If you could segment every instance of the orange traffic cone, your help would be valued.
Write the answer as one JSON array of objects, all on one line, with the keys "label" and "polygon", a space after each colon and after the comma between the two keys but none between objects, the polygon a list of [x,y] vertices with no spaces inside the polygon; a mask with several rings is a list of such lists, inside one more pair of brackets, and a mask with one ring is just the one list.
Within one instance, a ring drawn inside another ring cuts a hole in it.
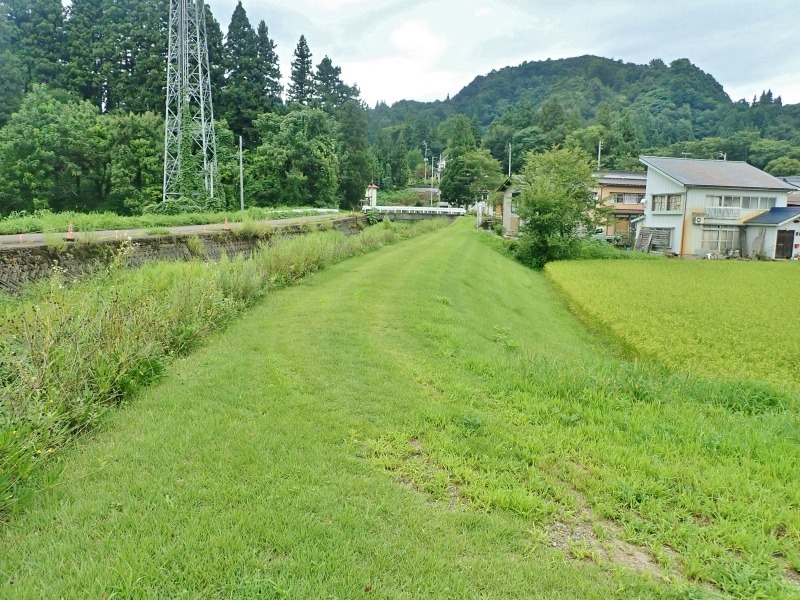
[{"label": "orange traffic cone", "polygon": [[226,216],[225,221],[223,226],[223,230],[225,231],[229,231],[230,229],[227,218]]},{"label": "orange traffic cone", "polygon": [[72,222],[70,220],[68,227],[68,231],[66,235],[66,240],[69,241],[74,241],[75,239],[75,235]]}]

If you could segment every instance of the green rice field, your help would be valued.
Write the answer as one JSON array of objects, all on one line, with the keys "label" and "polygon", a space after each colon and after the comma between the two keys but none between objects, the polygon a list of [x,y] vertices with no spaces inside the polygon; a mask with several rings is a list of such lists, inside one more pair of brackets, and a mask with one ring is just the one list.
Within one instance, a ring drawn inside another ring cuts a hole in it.
[{"label": "green rice field", "polygon": [[755,379],[783,387],[800,388],[800,339],[795,330],[800,318],[800,264],[729,261],[575,261],[552,263],[546,267],[546,274],[568,298],[575,309],[597,328],[619,340],[632,355],[651,358],[669,367],[698,376],[731,379]]}]

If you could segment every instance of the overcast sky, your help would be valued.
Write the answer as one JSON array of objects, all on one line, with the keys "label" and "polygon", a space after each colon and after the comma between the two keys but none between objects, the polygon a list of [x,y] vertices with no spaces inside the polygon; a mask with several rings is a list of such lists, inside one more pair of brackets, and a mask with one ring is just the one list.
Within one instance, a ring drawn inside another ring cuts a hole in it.
[{"label": "overcast sky", "polygon": [[[800,0],[594,0],[330,0],[243,0],[243,5],[254,28],[263,18],[277,46],[284,78],[288,77],[292,56],[301,33],[306,36],[315,67],[326,54],[341,68],[344,82],[360,86],[362,97],[371,107],[380,100],[392,103],[402,99],[428,101],[453,96],[478,75],[526,61],[562,58],[590,54],[642,64],[658,57],[666,62],[685,57],[718,80],[733,100],[750,99],[768,88],[785,103],[800,103],[800,37],[797,26],[800,16]],[[224,31],[228,25],[237,0],[207,0]]]}]

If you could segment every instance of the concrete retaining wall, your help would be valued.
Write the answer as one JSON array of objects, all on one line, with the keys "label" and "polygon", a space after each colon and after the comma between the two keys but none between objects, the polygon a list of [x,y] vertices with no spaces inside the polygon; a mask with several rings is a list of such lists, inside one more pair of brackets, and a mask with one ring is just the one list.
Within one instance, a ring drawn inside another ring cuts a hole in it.
[{"label": "concrete retaining wall", "polygon": [[[79,277],[105,267],[117,253],[123,240],[105,240],[90,243],[72,242],[65,248],[57,248],[44,245],[13,248],[0,248],[0,292],[18,294],[25,285],[51,275],[56,266],[69,278]],[[151,261],[168,260],[190,261],[195,258],[216,261],[225,253],[230,257],[241,255],[249,256],[264,239],[252,236],[246,236],[233,232],[204,232],[182,235],[171,235],[133,239],[133,248],[126,261],[129,266],[135,267]],[[333,228],[347,235],[353,235],[365,227],[367,221],[362,215],[332,221]],[[275,228],[272,235],[302,235],[314,230],[319,223],[310,222],[306,224],[294,224]],[[195,242],[188,242],[192,238],[198,238],[202,245],[202,253]]]}]

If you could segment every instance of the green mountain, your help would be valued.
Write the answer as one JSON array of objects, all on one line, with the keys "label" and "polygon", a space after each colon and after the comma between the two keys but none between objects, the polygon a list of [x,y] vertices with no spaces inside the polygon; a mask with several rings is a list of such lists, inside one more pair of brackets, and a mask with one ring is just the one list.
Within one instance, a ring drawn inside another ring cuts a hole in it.
[{"label": "green mountain", "polygon": [[483,145],[500,160],[509,142],[523,150],[539,150],[568,141],[595,152],[600,139],[611,156],[618,157],[608,166],[629,167],[636,164],[635,154],[645,150],[677,155],[690,154],[699,157],[718,153],[749,161],[751,146],[765,140],[778,143],[758,161],[760,168],[779,156],[800,159],[800,105],[784,106],[780,97],[767,90],[751,102],[731,99],[717,80],[685,59],[678,59],[668,65],[658,59],[642,65],[593,56],[527,62],[479,76],[452,98],[434,102],[401,101],[391,106],[380,104],[370,111],[373,139],[388,138],[414,149],[424,140],[438,152],[447,146],[447,134],[438,130],[451,118],[463,114],[471,120]]}]

